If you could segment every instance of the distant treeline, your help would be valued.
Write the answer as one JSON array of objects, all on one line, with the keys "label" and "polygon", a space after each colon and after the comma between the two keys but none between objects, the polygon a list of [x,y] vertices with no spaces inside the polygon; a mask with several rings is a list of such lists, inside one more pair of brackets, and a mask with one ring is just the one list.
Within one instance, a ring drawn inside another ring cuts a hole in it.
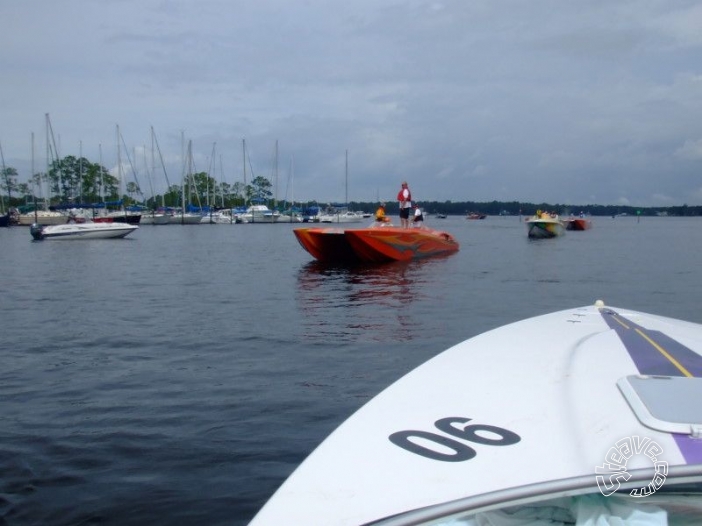
[{"label": "distant treeline", "polygon": [[[491,215],[533,215],[537,210],[557,212],[562,215],[577,214],[582,213],[593,216],[635,215],[648,216],[664,215],[673,216],[702,216],[702,206],[690,206],[686,205],[665,207],[638,207],[615,205],[571,205],[559,204],[491,201],[492,202],[450,202],[422,201],[418,203],[424,211],[430,214],[465,215],[472,212]],[[348,205],[354,210],[374,211],[378,207],[378,202],[352,202]],[[386,208],[387,213],[398,212],[398,204],[394,202],[388,202]]]}]

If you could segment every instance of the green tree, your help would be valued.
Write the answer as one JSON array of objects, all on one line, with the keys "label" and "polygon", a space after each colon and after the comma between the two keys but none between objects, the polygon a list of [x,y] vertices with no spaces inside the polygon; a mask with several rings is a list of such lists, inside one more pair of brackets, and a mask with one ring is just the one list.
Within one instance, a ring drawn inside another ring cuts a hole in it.
[{"label": "green tree", "polygon": [[77,158],[73,156],[67,156],[62,159],[53,161],[49,167],[48,178],[52,194],[58,197],[60,202],[99,202],[101,194],[111,199],[118,198],[118,182],[116,178],[110,175],[104,167],[92,163],[84,158]]},{"label": "green tree", "polygon": [[141,190],[136,182],[131,181],[126,184],[126,190],[127,194],[131,200],[136,200],[136,197],[141,194]]},{"label": "green tree", "polygon": [[7,193],[10,202],[12,199],[12,192],[18,193],[17,170],[13,167],[6,167],[1,170],[2,177],[0,183],[0,187],[3,191],[3,193]]},{"label": "green tree", "polygon": [[253,196],[259,199],[268,200],[272,198],[272,184],[269,180],[262,176],[256,176],[252,181],[250,187],[247,188],[247,198],[250,200]]},{"label": "green tree", "polygon": [[246,192],[247,186],[242,182],[235,182],[232,186],[230,195],[232,196],[234,205],[239,206],[244,204],[246,199]]},{"label": "green tree", "polygon": [[201,203],[208,203],[213,204],[215,201],[215,197],[219,192],[219,188],[215,179],[211,177],[205,172],[199,172],[191,175],[193,189],[192,187],[190,194],[195,194],[197,197],[196,202]]}]

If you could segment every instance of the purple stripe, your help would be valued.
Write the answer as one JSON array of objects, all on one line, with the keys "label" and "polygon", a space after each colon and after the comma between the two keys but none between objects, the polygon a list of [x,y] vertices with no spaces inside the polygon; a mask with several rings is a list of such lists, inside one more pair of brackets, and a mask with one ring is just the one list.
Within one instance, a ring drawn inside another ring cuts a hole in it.
[{"label": "purple stripe", "polygon": [[689,435],[677,434],[676,432],[673,436],[687,464],[702,464],[702,440],[694,438]]},{"label": "purple stripe", "polygon": [[[692,375],[698,377],[702,376],[702,356],[663,333],[659,331],[648,331],[641,326],[608,309],[600,309],[601,314],[606,323],[617,333],[640,373],[644,375],[685,376],[679,368],[675,365],[636,331],[638,329],[667,352],[683,367]],[[702,464],[702,440],[693,438],[689,435],[673,433],[673,437],[687,464]]]}]

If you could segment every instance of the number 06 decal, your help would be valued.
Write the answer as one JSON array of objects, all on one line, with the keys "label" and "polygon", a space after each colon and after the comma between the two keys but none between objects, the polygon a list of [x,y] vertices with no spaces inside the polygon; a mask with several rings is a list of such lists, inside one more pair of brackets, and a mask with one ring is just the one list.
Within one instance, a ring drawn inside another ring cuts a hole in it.
[{"label": "number 06 decal", "polygon": [[519,435],[506,429],[491,425],[479,424],[461,425],[471,421],[471,419],[462,417],[448,417],[437,420],[434,425],[440,431],[462,440],[460,441],[436,433],[419,430],[410,430],[395,432],[389,436],[389,440],[394,444],[408,451],[430,459],[448,462],[459,462],[469,460],[477,455],[476,450],[461,441],[465,441],[477,444],[495,446],[505,446],[518,443],[521,439]]}]

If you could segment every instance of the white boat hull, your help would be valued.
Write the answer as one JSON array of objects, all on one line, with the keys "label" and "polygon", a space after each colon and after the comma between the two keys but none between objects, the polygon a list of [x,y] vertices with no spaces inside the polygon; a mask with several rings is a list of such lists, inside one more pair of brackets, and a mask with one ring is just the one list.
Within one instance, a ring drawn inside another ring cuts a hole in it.
[{"label": "white boat hull", "polygon": [[48,212],[40,211],[35,215],[34,213],[26,214],[21,214],[19,217],[19,225],[24,226],[30,226],[36,223],[44,225],[58,225],[67,223],[68,219],[68,215],[55,212]]},{"label": "white boat hull", "polygon": [[173,215],[169,217],[169,224],[186,224],[190,225],[195,224],[200,224],[201,222],[202,216],[198,214],[193,214],[187,213],[185,214],[179,214]]},{"label": "white boat hull", "polygon": [[170,220],[170,216],[165,214],[142,214],[140,224],[143,225],[164,225],[169,224]]},{"label": "white boat hull", "polygon": [[362,214],[358,213],[350,212],[334,214],[324,214],[319,216],[319,222],[324,223],[356,223],[363,222],[364,218]]},{"label": "white boat hull", "polygon": [[[337,428],[294,472],[255,517],[250,526],[297,524],[361,525],[393,516],[386,524],[420,524],[455,512],[508,503],[518,495],[572,495],[586,492],[602,499],[596,478],[596,467],[603,465],[614,445],[626,437],[645,437],[659,445],[669,469],[666,484],[673,485],[673,474],[686,474],[702,482],[702,439],[694,439],[695,426],[688,426],[686,432],[677,434],[644,426],[622,394],[618,381],[632,376],[665,374],[686,381],[687,373],[702,377],[702,325],[636,312],[597,305],[566,310],[525,320],[484,333],[446,350],[388,387]],[[634,482],[652,478],[651,462],[644,455],[628,464]],[[683,400],[680,407],[700,407],[697,399]],[[405,512],[425,508],[412,519]],[[697,431],[702,434],[702,420]]]},{"label": "white boat hull", "polygon": [[36,240],[46,240],[50,239],[63,240],[123,238],[139,228],[137,225],[132,225],[124,223],[89,223],[72,223],[60,225],[51,225],[47,226],[35,225],[31,225],[31,231],[32,237]]}]

